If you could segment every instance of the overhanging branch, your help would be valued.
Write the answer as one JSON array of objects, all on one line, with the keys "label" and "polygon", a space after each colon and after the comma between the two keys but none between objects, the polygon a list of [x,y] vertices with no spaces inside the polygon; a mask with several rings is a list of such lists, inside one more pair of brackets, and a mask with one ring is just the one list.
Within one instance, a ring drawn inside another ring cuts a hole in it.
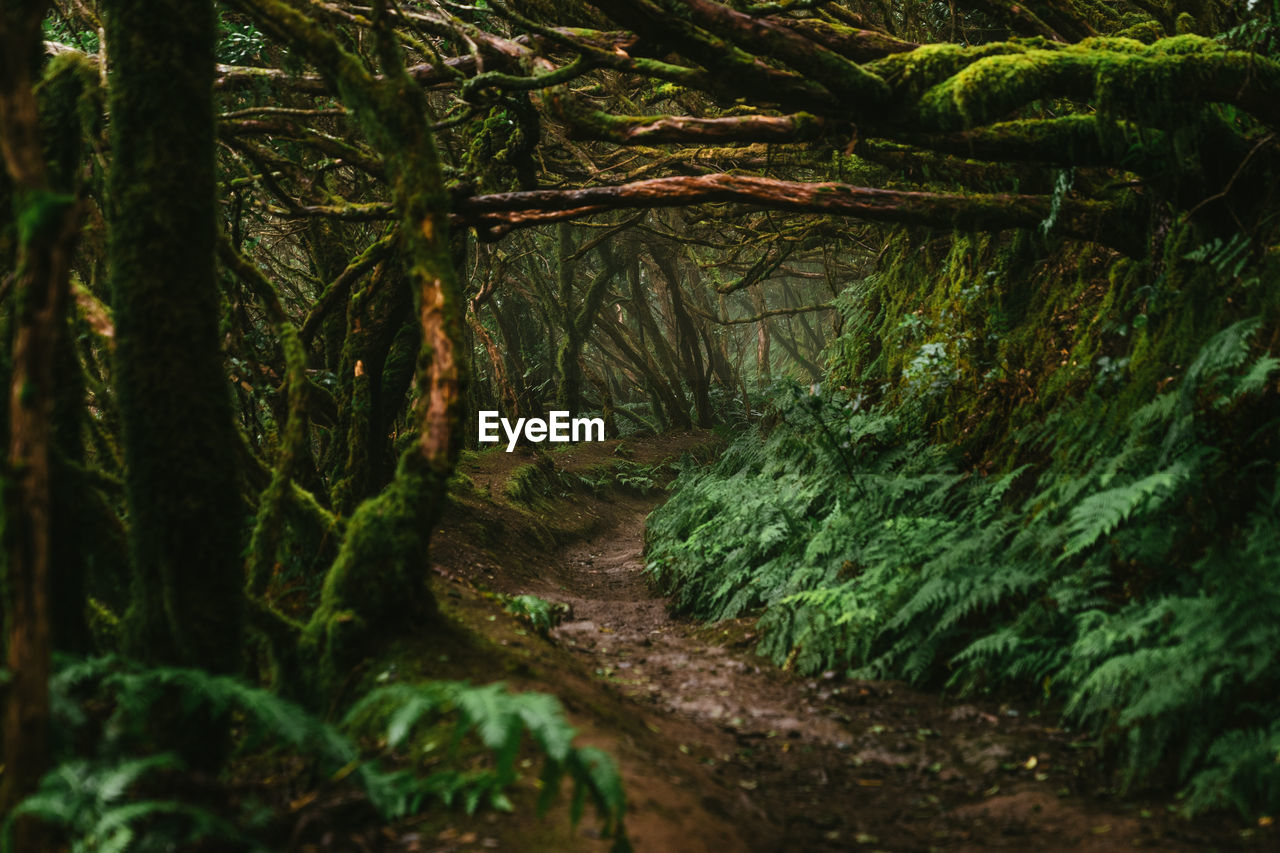
[{"label": "overhanging branch", "polygon": [[748,317],[726,318],[713,315],[695,308],[690,309],[696,314],[714,323],[721,325],[750,324],[775,316],[786,316],[830,310],[834,310],[834,306],[830,304],[817,304],[813,305],[769,309]]},{"label": "overhanging branch", "polygon": [[456,198],[453,209],[456,220],[476,227],[483,237],[495,238],[517,228],[623,208],[651,208],[734,202],[774,209],[854,218],[869,221],[990,231],[1038,227],[1053,215],[1056,233],[1138,254],[1143,248],[1133,226],[1133,213],[1110,203],[1061,198],[1056,209],[1050,196],[1011,194],[955,194],[879,189],[832,182],[813,183],[786,181],[750,176],[718,174],[702,176],[657,178],[618,185],[569,190],[538,190]]}]

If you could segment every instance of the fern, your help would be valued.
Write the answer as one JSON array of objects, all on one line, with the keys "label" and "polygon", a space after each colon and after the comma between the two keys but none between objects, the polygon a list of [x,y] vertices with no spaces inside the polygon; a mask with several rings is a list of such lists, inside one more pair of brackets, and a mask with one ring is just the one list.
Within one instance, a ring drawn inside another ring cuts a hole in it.
[{"label": "fern", "polygon": [[515,596],[499,595],[506,611],[527,624],[536,632],[545,636],[553,628],[561,622],[569,608],[564,603],[551,602],[531,594],[524,594]]},{"label": "fern", "polygon": [[1068,523],[1070,539],[1066,545],[1064,557],[1074,556],[1094,544],[1099,538],[1112,532],[1131,516],[1141,506],[1148,513],[1158,508],[1162,499],[1190,479],[1195,472],[1197,463],[1208,454],[1208,450],[1201,450],[1143,478],[1125,485],[1096,493],[1082,500],[1072,509]]},{"label": "fern", "polygon": [[1230,804],[1252,813],[1280,809],[1280,737],[1277,733],[1280,629],[1280,405],[1273,380],[1280,361],[1257,346],[1260,319],[1234,323],[1206,339],[1177,386],[1113,417],[1093,392],[1024,433],[1024,441],[1044,449],[1046,464],[985,478],[957,472],[944,449],[924,444],[906,409],[867,409],[794,389],[777,400],[777,427],[744,433],[710,469],[680,475],[671,499],[649,517],[648,569],[683,611],[711,620],[758,612],[761,654],[806,673],[836,667],[864,677],[893,677],[969,690],[1003,683],[1066,699],[1067,717],[1101,736],[1121,765],[1126,786],[1170,774],[1186,785],[1188,812]]},{"label": "fern", "polygon": [[1273,722],[1268,725],[1253,729],[1232,731],[1214,741],[1206,751],[1205,769],[1196,775],[1188,786],[1182,812],[1189,815],[1215,808],[1232,807],[1247,815],[1257,803],[1273,803],[1280,800],[1280,722]]},{"label": "fern", "polygon": [[[174,844],[186,844],[213,838],[230,841],[251,850],[263,850],[231,823],[207,810],[179,801],[149,799],[134,801],[128,799],[132,788],[145,776],[155,771],[178,769],[181,765],[173,755],[164,754],[145,758],[120,761],[71,761],[58,766],[43,777],[39,789],[16,806],[3,824],[3,851],[12,851],[11,827],[14,820],[22,816],[31,816],[69,831],[72,853],[140,853],[173,849]],[[158,820],[163,822],[165,833],[147,832]]]},{"label": "fern", "polygon": [[211,674],[201,670],[173,667],[146,668],[117,656],[82,659],[62,658],[49,687],[59,708],[74,705],[73,696],[93,692],[111,703],[112,712],[102,727],[104,751],[126,752],[146,742],[152,707],[174,701],[193,707],[202,706],[216,717],[236,710],[245,717],[243,750],[251,750],[269,740],[295,749],[332,766],[344,766],[357,758],[357,750],[344,735],[286,699],[232,677]]},{"label": "fern", "polygon": [[[476,687],[454,681],[380,687],[361,700],[340,727],[327,724],[291,702],[230,677],[175,667],[148,668],[111,656],[91,659],[60,658],[51,686],[54,709],[71,743],[81,728],[95,723],[80,708],[85,699],[110,710],[97,735],[99,756],[92,760],[71,756],[47,774],[37,792],[22,802],[4,824],[6,839],[13,817],[29,813],[65,830],[74,851],[142,851],[167,849],[203,838],[224,838],[252,847],[252,828],[244,818],[234,821],[183,802],[136,798],[133,791],[146,774],[182,769],[175,756],[146,754],[151,709],[163,701],[205,707],[213,714],[236,713],[241,721],[239,751],[285,746],[316,763],[322,773],[352,777],[363,787],[371,802],[386,818],[402,817],[436,802],[462,806],[470,813],[482,805],[511,808],[503,790],[516,781],[515,763],[525,734],[544,755],[542,811],[557,797],[560,780],[567,775],[573,782],[572,817],[576,824],[588,795],[596,805],[619,851],[628,849],[624,824],[625,798],[616,766],[605,752],[572,746],[574,734],[554,696],[536,693],[511,694],[500,683]],[[413,768],[387,768],[378,758],[366,758],[345,729],[373,715],[385,726],[386,741],[393,749],[404,744],[425,718],[454,722],[456,743],[472,732],[492,767],[475,772],[450,764],[423,776]],[[165,831],[139,833],[161,820]]]},{"label": "fern", "polygon": [[552,696],[536,693],[510,694],[500,682],[478,687],[456,682],[435,682],[424,685],[391,685],[374,690],[353,707],[346,717],[346,725],[385,724],[387,748],[395,750],[407,744],[416,728],[451,712],[458,714],[454,732],[454,747],[468,734],[474,734],[492,756],[493,768],[463,775],[451,769],[426,776],[425,785],[402,786],[390,783],[376,789],[375,802],[386,814],[403,814],[416,811],[426,793],[438,795],[449,805],[460,797],[469,814],[484,802],[505,810],[511,807],[503,791],[517,780],[516,762],[526,734],[545,756],[539,811],[545,811],[555,799],[562,779],[567,776],[573,784],[571,818],[575,824],[580,819],[585,798],[590,795],[605,824],[605,831],[616,836],[615,850],[628,849],[624,825],[625,797],[617,767],[608,755],[596,749],[573,747],[574,731],[565,719],[558,701]]}]

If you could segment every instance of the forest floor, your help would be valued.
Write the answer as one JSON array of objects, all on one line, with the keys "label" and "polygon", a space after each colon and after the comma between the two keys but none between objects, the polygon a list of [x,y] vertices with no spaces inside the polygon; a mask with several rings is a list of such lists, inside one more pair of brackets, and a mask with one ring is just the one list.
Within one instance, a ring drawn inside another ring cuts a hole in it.
[{"label": "forest floor", "polygon": [[[709,434],[690,433],[617,445],[616,441],[547,454],[489,452],[464,459],[461,494],[432,551],[438,591],[452,631],[401,650],[397,677],[501,677],[513,687],[557,693],[584,743],[605,748],[618,759],[628,795],[628,833],[636,851],[730,851],[1129,850],[1276,849],[1276,828],[1247,826],[1229,815],[1184,821],[1173,814],[1170,794],[1118,798],[1090,739],[1058,727],[1053,716],[1030,703],[938,696],[895,682],[852,681],[831,673],[805,679],[755,656],[752,620],[706,625],[673,617],[643,574],[644,517],[661,500],[662,490],[604,482],[603,471],[645,472],[657,477],[662,460],[712,446]],[[523,851],[608,850],[590,815],[572,830],[563,805],[544,818],[534,816],[532,777],[515,794],[514,814],[444,815],[371,831],[354,849],[450,851],[496,849]],[[501,611],[500,596],[526,593],[568,606],[564,621],[544,638]],[[507,483],[526,479],[519,501],[510,497]],[[337,849],[324,842],[299,848]]]}]

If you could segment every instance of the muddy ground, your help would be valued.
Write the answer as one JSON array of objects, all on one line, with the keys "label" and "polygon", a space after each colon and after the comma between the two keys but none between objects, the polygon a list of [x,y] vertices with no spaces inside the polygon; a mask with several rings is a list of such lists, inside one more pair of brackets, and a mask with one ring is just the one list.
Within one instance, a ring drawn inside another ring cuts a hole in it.
[{"label": "muddy ground", "polygon": [[[659,440],[591,445],[548,455],[489,453],[464,459],[459,498],[433,551],[437,590],[453,629],[402,649],[401,676],[504,678],[513,688],[549,691],[559,695],[584,743],[606,748],[618,759],[628,791],[628,834],[637,851],[1048,850],[1189,850],[1280,849],[1275,827],[1245,824],[1230,814],[1182,821],[1169,791],[1119,797],[1090,739],[1059,727],[1051,712],[1017,701],[959,699],[917,691],[902,683],[851,681],[832,673],[806,679],[778,669],[754,654],[751,620],[705,626],[672,616],[643,573],[644,518],[664,493],[647,485],[670,471],[659,464],[691,450],[706,457],[710,436],[694,433]],[[342,837],[356,849],[453,851],[495,849],[524,851],[609,850],[590,816],[571,829],[563,806],[539,820],[530,807],[536,794],[531,779],[515,797],[515,814],[467,816],[444,814],[355,833],[314,832],[298,849],[334,847]],[[501,611],[496,594],[531,593],[568,607],[563,621],[545,639]],[[522,481],[519,499],[510,496],[512,479]],[[610,470],[630,485],[609,480]]]}]

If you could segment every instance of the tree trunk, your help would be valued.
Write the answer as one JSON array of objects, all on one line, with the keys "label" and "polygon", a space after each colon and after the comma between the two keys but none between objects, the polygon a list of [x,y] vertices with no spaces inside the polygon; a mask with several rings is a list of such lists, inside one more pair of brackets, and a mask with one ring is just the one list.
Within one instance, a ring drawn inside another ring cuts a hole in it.
[{"label": "tree trunk", "polygon": [[490,364],[494,397],[503,406],[503,415],[516,418],[520,409],[519,399],[516,391],[509,378],[504,358],[500,349],[490,333],[483,325],[475,313],[467,312],[467,321],[473,333],[479,340],[484,348]]},{"label": "tree trunk", "polygon": [[561,222],[556,228],[557,246],[557,282],[558,286],[557,303],[554,308],[561,318],[564,337],[560,341],[556,356],[557,388],[557,403],[576,417],[581,407],[582,378],[580,360],[583,338],[580,334],[573,309],[573,268],[571,258],[574,248],[569,226]]},{"label": "tree trunk", "polygon": [[517,324],[513,322],[509,312],[503,308],[500,300],[494,299],[488,303],[494,315],[503,344],[501,351],[505,360],[509,362],[508,377],[515,377],[512,386],[518,404],[509,411],[508,418],[524,417],[533,410],[534,406],[526,375],[527,370],[522,354],[524,342]]},{"label": "tree trunk", "polygon": [[708,384],[697,336],[692,320],[685,306],[679,269],[674,252],[667,246],[654,254],[655,265],[666,280],[678,353],[686,380],[692,393],[698,426],[707,428],[711,426],[711,415]]},{"label": "tree trunk", "polygon": [[301,641],[304,657],[318,662],[319,689],[334,690],[354,665],[393,627],[431,622],[438,615],[425,570],[431,533],[444,507],[447,484],[461,447],[467,376],[463,343],[464,306],[455,273],[448,229],[449,204],[423,92],[404,69],[398,46],[385,30],[377,35],[376,50],[384,75],[378,79],[326,29],[318,26],[295,7],[279,0],[234,0],[264,29],[281,33],[322,69],[383,160],[394,195],[414,312],[422,334],[414,372],[418,398],[414,414],[417,441],[400,458],[394,478],[386,490],[361,504],[353,515],[337,558],[326,579],[319,606],[307,625]]},{"label": "tree trunk", "polygon": [[[757,387],[763,389],[769,386],[772,381],[770,342],[770,329],[767,317],[761,317],[758,324],[756,353],[757,361]],[[762,314],[767,308],[764,296],[758,287],[751,290],[751,297],[752,305],[757,314]]]},{"label": "tree trunk", "polygon": [[639,325],[639,351],[644,355],[648,356],[648,347],[651,343],[658,364],[665,378],[663,396],[667,401],[667,421],[679,428],[689,428],[692,424],[679,370],[676,365],[676,359],[664,335],[659,330],[649,306],[649,294],[641,289],[640,260],[638,251],[628,267],[628,279],[630,291],[629,306]]},{"label": "tree trunk", "polygon": [[[124,622],[127,652],[143,660],[235,673],[241,668],[243,506],[238,489],[236,435],[218,336],[213,102],[212,97],[215,21],[212,1],[112,0],[104,4],[113,60],[110,87],[113,164],[111,172],[108,251],[117,334],[116,371],[123,436],[134,600]],[[221,758],[220,726],[205,718],[214,731],[202,731],[170,719],[177,748],[196,766],[215,766]]]},{"label": "tree trunk", "polygon": [[[64,323],[70,257],[77,233],[78,207],[73,198],[51,190],[39,128],[39,113],[32,83],[41,52],[41,22],[46,3],[30,3],[18,8],[6,3],[0,14],[0,147],[12,186],[19,236],[14,292],[14,321],[8,405],[8,441],[4,493],[5,599],[4,603],[5,663],[9,676],[3,711],[4,774],[0,782],[0,813],[6,813],[35,788],[48,760],[49,704],[48,685],[51,655],[50,583],[52,572],[52,537],[51,450],[55,400],[54,367]],[[41,849],[44,841],[40,827],[28,819],[14,828],[17,849]]]}]

